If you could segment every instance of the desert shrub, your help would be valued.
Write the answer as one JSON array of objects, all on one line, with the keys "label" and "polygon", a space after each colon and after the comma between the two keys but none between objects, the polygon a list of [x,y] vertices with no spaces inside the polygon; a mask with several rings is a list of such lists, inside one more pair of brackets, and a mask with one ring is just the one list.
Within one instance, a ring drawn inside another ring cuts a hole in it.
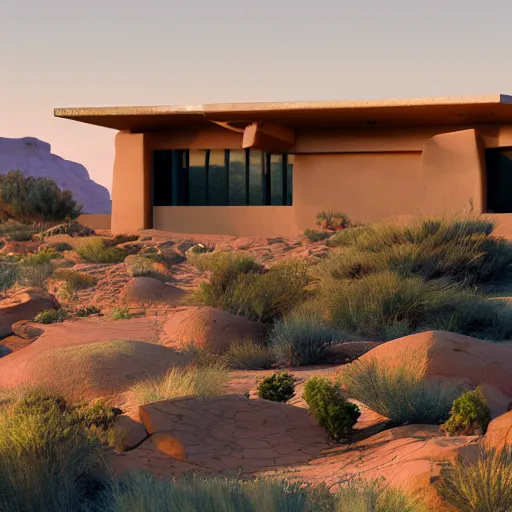
[{"label": "desert shrub", "polygon": [[115,320],[127,320],[131,318],[131,314],[129,308],[130,307],[114,307],[111,312],[112,319]]},{"label": "desert shrub", "polygon": [[466,392],[454,400],[448,420],[442,426],[443,430],[452,435],[484,435],[491,420],[491,414],[485,398],[480,388],[477,389]]},{"label": "desert shrub", "polygon": [[6,291],[14,286],[19,278],[20,274],[20,269],[17,265],[13,264],[0,264],[0,292]]},{"label": "desert shrub", "polygon": [[335,440],[340,440],[346,438],[350,433],[360,414],[358,406],[347,401],[339,384],[331,382],[327,379],[322,377],[311,377],[305,384],[303,397],[308,405],[311,413],[317,420],[320,425],[325,428],[331,438]]},{"label": "desert shrub", "polygon": [[332,211],[321,211],[316,216],[317,222],[315,223],[319,226],[324,229],[331,229],[333,230],[339,227],[345,228],[350,226],[350,221],[347,215],[343,213]]},{"label": "desert shrub", "polygon": [[123,250],[116,247],[107,247],[103,239],[99,238],[87,238],[77,245],[76,250],[79,256],[84,260],[93,263],[122,263],[127,255]]},{"label": "desert shrub", "polygon": [[3,408],[0,417],[0,512],[38,512],[42,511],[63,512],[73,511],[82,512],[93,510],[95,499],[108,482],[108,474],[102,457],[100,440],[86,427],[72,409],[59,397],[33,392],[11,407]]},{"label": "desert shrub", "polygon": [[342,486],[335,496],[335,512],[429,512],[429,510],[419,497],[410,495],[397,488],[391,488],[384,485],[382,480],[369,481],[353,480],[346,485]]},{"label": "desert shrub", "polygon": [[324,231],[319,231],[310,229],[306,229],[305,231],[304,229],[304,235],[308,240],[312,242],[316,242],[324,240],[330,237],[331,233]]},{"label": "desert shrub", "polygon": [[162,400],[190,396],[212,396],[221,394],[225,388],[229,381],[229,373],[226,367],[221,363],[215,362],[210,364],[192,364],[185,367],[173,367],[162,378],[156,379],[150,378],[137,382],[131,389],[139,404]]},{"label": "desert shrub", "polygon": [[171,511],[232,512],[304,512],[308,511],[323,512],[332,512],[333,498],[322,485],[315,488],[281,480],[258,478],[246,480],[215,476],[209,477],[185,476],[173,479],[169,478],[160,479],[147,472],[136,472],[132,471],[125,474],[114,488],[112,512],[167,512]]},{"label": "desert shrub", "polygon": [[46,178],[24,177],[20,171],[16,170],[0,176],[0,201],[16,218],[25,219],[61,220],[68,218],[76,218],[81,212],[81,208],[73,198],[72,193],[68,190],[61,191],[53,180]]},{"label": "desert shrub", "polygon": [[17,242],[21,242],[32,241],[33,237],[33,233],[30,231],[19,230],[21,231],[15,231],[11,233],[7,238],[11,241]]},{"label": "desert shrub", "polygon": [[56,281],[63,281],[69,284],[73,290],[85,289],[95,285],[97,282],[97,278],[88,274],[69,269],[56,269],[52,275],[52,279]]},{"label": "desert shrub", "polygon": [[46,324],[50,324],[63,322],[68,316],[67,310],[62,309],[50,309],[39,312],[35,317],[34,321],[39,323]]},{"label": "desert shrub", "polygon": [[53,265],[49,262],[45,263],[41,263],[33,265],[23,263],[19,268],[20,272],[19,279],[20,284],[24,286],[38,288],[42,290],[46,290],[48,281],[54,269]]},{"label": "desert shrub", "polygon": [[408,226],[402,226],[388,222],[342,231],[333,237],[332,244],[340,246],[343,250],[333,251],[319,268],[320,272],[335,278],[356,277],[386,270],[405,276],[416,275],[426,279],[435,279],[444,278],[461,283],[466,286],[490,283],[509,277],[512,263],[512,248],[508,242],[491,236],[494,227],[493,223],[478,217],[467,216],[421,219]]},{"label": "desert shrub", "polygon": [[151,277],[158,278],[162,276],[154,267],[154,262],[160,262],[159,258],[150,257],[143,255],[137,257],[130,264],[131,273],[133,277]]},{"label": "desert shrub", "polygon": [[58,242],[53,245],[54,249],[58,252],[61,252],[73,250],[73,246],[65,242]]},{"label": "desert shrub", "polygon": [[442,478],[438,488],[439,494],[460,512],[509,512],[512,508],[512,447],[508,446],[501,451],[482,451],[476,461],[472,461],[459,456],[454,466],[446,469],[442,472]]},{"label": "desert shrub", "polygon": [[272,401],[281,402],[286,402],[294,396],[295,392],[295,379],[289,372],[277,372],[272,375],[263,379],[258,383],[257,390],[257,394],[260,398]]},{"label": "desert shrub", "polygon": [[447,419],[454,400],[467,388],[462,385],[451,384],[436,380],[425,379],[425,363],[411,353],[404,356],[401,364],[394,367],[383,366],[376,358],[362,359],[356,360],[344,368],[339,377],[339,382],[345,386],[347,395],[360,401],[371,409],[388,418],[397,424],[418,423],[437,424]]},{"label": "desert shrub", "polygon": [[49,247],[41,250],[35,253],[25,256],[22,260],[23,265],[30,266],[44,265],[50,263],[54,259],[61,259],[63,258],[62,254],[57,252],[54,248]]},{"label": "desert shrub", "polygon": [[394,273],[384,272],[355,279],[330,280],[323,285],[321,291],[322,305],[330,322],[338,328],[350,334],[366,339],[389,340],[419,331],[436,329],[455,332],[479,338],[499,340],[508,339],[512,336],[512,309],[509,304],[496,300],[489,300],[477,292],[468,290],[442,280],[427,281],[415,276],[406,278]]},{"label": "desert shrub", "polygon": [[87,317],[93,315],[95,315],[101,313],[101,309],[96,306],[92,305],[90,306],[83,306],[78,308],[74,310],[73,314],[78,317]]},{"label": "desert shrub", "polygon": [[275,352],[278,360],[293,366],[303,366],[322,362],[328,353],[332,344],[340,340],[342,336],[339,331],[327,325],[320,319],[313,315],[299,314],[294,314],[275,322],[269,335],[269,343]]},{"label": "desert shrub", "polygon": [[246,340],[239,343],[233,343],[229,348],[225,355],[225,359],[228,366],[234,370],[251,370],[266,369],[270,368],[275,361],[275,357],[273,351],[268,347],[259,343],[250,340]]},{"label": "desert shrub", "polygon": [[310,281],[307,263],[298,259],[289,259],[277,263],[263,273],[251,273],[239,275],[237,279],[227,287],[220,302],[217,306],[232,313],[245,316],[253,321],[269,323],[281,318],[305,300],[308,296],[306,288]]}]

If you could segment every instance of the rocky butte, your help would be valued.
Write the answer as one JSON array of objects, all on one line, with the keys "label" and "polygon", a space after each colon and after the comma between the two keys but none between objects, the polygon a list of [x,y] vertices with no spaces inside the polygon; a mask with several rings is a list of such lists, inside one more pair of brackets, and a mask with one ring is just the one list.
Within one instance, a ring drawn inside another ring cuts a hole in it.
[{"label": "rocky butte", "polygon": [[107,214],[111,212],[111,201],[109,191],[91,179],[88,172],[84,166],[78,163],[66,160],[59,156],[52,153],[50,144],[33,137],[15,138],[0,138],[0,174],[4,174],[12,170],[20,170],[25,176],[44,177],[53,179],[61,189],[68,189],[72,191],[74,197],[83,207],[83,213]]}]

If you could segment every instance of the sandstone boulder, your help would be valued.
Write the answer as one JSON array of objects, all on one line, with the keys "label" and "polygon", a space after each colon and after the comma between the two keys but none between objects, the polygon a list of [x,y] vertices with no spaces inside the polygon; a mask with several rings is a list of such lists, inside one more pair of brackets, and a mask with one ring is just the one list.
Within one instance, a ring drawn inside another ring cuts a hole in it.
[{"label": "sandstone boulder", "polygon": [[[0,351],[4,354],[2,355],[7,355],[11,353],[22,349],[30,345],[33,340],[29,340],[13,335],[14,336],[9,336],[0,340]],[[1,353],[0,357],[2,357]]]},{"label": "sandstone boulder", "polygon": [[34,241],[18,242],[14,241],[9,241],[1,248],[0,252],[7,255],[12,254],[24,256],[38,251],[41,242]]},{"label": "sandstone boulder", "polygon": [[122,293],[122,300],[128,303],[158,304],[164,304],[168,306],[174,306],[180,304],[187,293],[179,288],[168,283],[164,283],[158,279],[150,277],[137,277],[130,280],[127,284]]},{"label": "sandstone boulder", "polygon": [[390,368],[399,366],[405,361],[414,361],[414,369],[421,369],[425,378],[440,378],[459,383],[464,382],[482,386],[482,390],[488,399],[494,417],[506,411],[506,406],[509,398],[512,402],[512,346],[481,340],[458,334],[440,331],[429,331],[400,338],[380,345],[360,357],[362,361],[376,358],[381,366]]},{"label": "sandstone boulder", "polygon": [[12,326],[12,330],[15,335],[26,340],[33,341],[43,334],[43,329],[35,324],[27,320],[20,320],[22,321],[15,322]]},{"label": "sandstone boulder", "polygon": [[487,448],[500,450],[508,445],[512,446],[512,409],[506,413],[492,420],[488,427],[484,440],[484,444]]},{"label": "sandstone boulder", "polygon": [[252,340],[256,342],[263,342],[266,332],[265,327],[261,324],[250,321],[244,317],[236,315],[211,307],[182,307],[170,314],[164,325],[164,332],[170,343],[180,347],[194,346],[201,347],[216,353],[224,353],[234,343],[246,340]]},{"label": "sandstone boulder", "polygon": [[32,320],[39,312],[49,309],[57,309],[60,307],[55,297],[34,289],[23,289],[12,293],[7,293],[0,297],[0,337],[4,337],[13,333],[12,325],[21,320]]}]

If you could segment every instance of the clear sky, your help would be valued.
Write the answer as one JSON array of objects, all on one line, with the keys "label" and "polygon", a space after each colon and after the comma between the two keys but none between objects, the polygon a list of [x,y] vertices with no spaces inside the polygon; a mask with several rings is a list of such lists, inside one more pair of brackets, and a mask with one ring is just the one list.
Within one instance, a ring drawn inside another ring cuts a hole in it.
[{"label": "clear sky", "polygon": [[54,153],[86,165],[92,178],[111,189],[114,131],[53,118],[53,108],[79,106],[156,105],[240,101],[368,99],[498,93],[512,93],[512,1],[508,0],[406,0],[81,0],[0,0],[0,137],[34,136],[51,143]]}]

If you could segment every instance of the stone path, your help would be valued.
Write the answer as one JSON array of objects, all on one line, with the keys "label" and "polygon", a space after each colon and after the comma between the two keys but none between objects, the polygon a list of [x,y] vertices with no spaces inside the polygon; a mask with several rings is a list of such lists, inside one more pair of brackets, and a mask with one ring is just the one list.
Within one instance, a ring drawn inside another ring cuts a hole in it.
[{"label": "stone path", "polygon": [[225,395],[217,397],[205,398],[193,397],[157,402],[141,406],[139,410],[141,419],[150,437],[137,448],[117,456],[112,463],[117,472],[130,468],[145,468],[162,475],[177,475],[185,471],[196,470],[226,474],[239,472],[249,474],[267,469],[303,464],[316,457],[329,446],[325,432],[311,417],[306,410],[285,404],[261,400],[253,400],[237,395]]}]

